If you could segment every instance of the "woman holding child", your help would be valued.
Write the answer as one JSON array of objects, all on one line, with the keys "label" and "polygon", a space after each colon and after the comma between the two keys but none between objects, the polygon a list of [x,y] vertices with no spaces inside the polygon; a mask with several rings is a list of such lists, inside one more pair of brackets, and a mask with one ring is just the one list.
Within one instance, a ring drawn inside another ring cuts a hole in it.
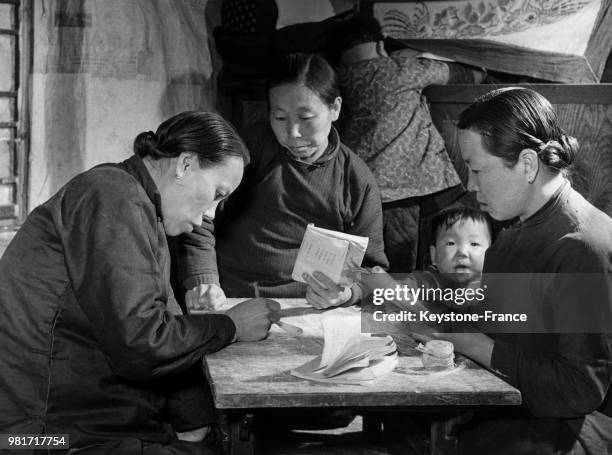
[{"label": "woman holding child", "polygon": [[[469,169],[469,190],[474,191],[482,209],[498,220],[518,219],[514,225],[502,231],[486,253],[483,272],[483,285],[487,284],[487,274],[530,274],[544,277],[529,290],[537,297],[531,301],[531,314],[539,318],[544,329],[535,334],[523,329],[520,333],[449,333],[436,336],[453,342],[456,350],[497,372],[521,391],[525,408],[519,411],[477,416],[461,437],[464,453],[606,453],[612,453],[612,338],[612,330],[612,219],[594,207],[572,188],[565,175],[577,152],[577,140],[563,133],[551,104],[536,92],[520,87],[492,91],[478,100],[462,113],[458,123],[461,154]],[[500,300],[512,301],[512,293],[491,293],[487,297],[487,306],[499,308]],[[580,318],[581,312],[592,318]],[[585,333],[576,333],[579,325]]]},{"label": "woman holding child", "polygon": [[[461,154],[469,169],[469,190],[474,191],[481,208],[497,220],[517,220],[515,224],[503,231],[485,253],[481,288],[486,289],[484,307],[472,310],[528,311],[530,317],[524,326],[455,327],[454,333],[433,333],[435,337],[453,342],[456,351],[495,371],[520,390],[525,406],[517,410],[479,412],[460,432],[461,454],[506,454],[612,454],[612,334],[612,219],[594,207],[572,188],[565,175],[577,152],[577,140],[563,133],[551,104],[536,92],[520,87],[492,91],[478,100],[462,113],[458,123]],[[435,277],[459,271],[469,277],[472,271],[453,270],[453,262],[459,258],[458,242],[469,235],[468,223],[475,215],[452,210],[443,215],[444,222],[436,228],[436,248],[432,250],[432,261],[438,262]],[[392,287],[397,283],[386,275],[369,275],[363,288]],[[444,260],[440,247],[452,249],[455,254]],[[320,293],[331,293],[325,286],[313,286]],[[408,279],[420,283],[418,274],[411,274]]]}]

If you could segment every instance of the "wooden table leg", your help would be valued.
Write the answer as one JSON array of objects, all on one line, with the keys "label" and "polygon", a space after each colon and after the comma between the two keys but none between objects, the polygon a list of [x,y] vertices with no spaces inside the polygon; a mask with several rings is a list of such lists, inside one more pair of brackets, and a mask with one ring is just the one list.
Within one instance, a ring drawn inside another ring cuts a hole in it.
[{"label": "wooden table leg", "polygon": [[363,436],[367,441],[375,443],[381,442],[383,439],[383,419],[382,414],[374,412],[367,412],[362,414],[363,430],[362,429]]},{"label": "wooden table leg", "polygon": [[462,412],[462,413],[444,417],[440,416],[441,418],[432,422],[430,433],[431,455],[459,455],[459,426],[469,421],[473,416],[473,412]]},{"label": "wooden table leg", "polygon": [[236,415],[229,415],[224,413],[220,413],[219,418],[219,423],[221,434],[221,442],[224,454],[229,455],[254,455],[253,414],[251,413]]}]

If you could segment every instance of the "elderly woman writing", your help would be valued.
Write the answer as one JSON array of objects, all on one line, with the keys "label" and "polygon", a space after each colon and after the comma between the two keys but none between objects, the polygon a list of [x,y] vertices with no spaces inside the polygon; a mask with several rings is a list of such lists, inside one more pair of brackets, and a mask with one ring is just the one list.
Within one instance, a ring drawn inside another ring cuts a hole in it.
[{"label": "elderly woman writing", "polygon": [[[201,445],[178,440],[176,431],[185,432],[212,422],[212,409],[198,409],[199,418],[192,419],[174,405],[181,388],[190,389],[205,385],[201,372],[202,355],[219,349],[235,340],[257,340],[266,337],[274,307],[262,298],[233,308],[223,315],[182,315],[172,311],[173,294],[170,284],[170,256],[166,237],[187,233],[202,223],[202,213],[213,214],[217,204],[239,185],[248,157],[245,146],[232,128],[218,115],[200,112],[185,112],[162,123],[156,132],[141,133],[134,142],[134,156],[119,164],[102,164],[74,178],[47,202],[33,210],[0,260],[0,308],[3,314],[0,331],[0,426],[5,433],[69,433],[71,449],[83,448],[83,453],[173,453],[203,453]],[[207,407],[206,397],[197,393]]]},{"label": "elderly woman writing", "polygon": [[498,220],[519,219],[516,223],[503,231],[486,253],[483,272],[483,286],[494,283],[487,277],[502,276],[502,280],[524,275],[529,276],[529,289],[496,291],[495,287],[487,289],[486,307],[508,309],[520,303],[520,295],[531,295],[529,313],[538,330],[516,330],[523,333],[460,333],[437,334],[439,338],[453,341],[455,349],[497,372],[521,391],[525,405],[523,410],[477,417],[461,438],[465,453],[612,453],[612,336],[612,304],[612,220],[588,202],[572,188],[565,175],[577,152],[577,141],[563,133],[551,104],[535,91],[520,88],[494,90],[479,99],[460,115],[458,124],[461,154],[469,169],[469,190],[474,191],[482,209]]}]

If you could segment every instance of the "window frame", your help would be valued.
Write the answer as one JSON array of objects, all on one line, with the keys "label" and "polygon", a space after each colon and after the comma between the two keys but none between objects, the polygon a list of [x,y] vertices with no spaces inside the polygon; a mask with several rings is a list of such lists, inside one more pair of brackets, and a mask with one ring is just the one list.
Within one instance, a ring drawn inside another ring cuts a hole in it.
[{"label": "window frame", "polygon": [[32,0],[0,0],[0,5],[11,5],[13,9],[12,13],[12,28],[6,29],[0,29],[0,35],[14,36],[13,49],[12,91],[0,91],[0,98],[9,99],[12,104],[10,121],[0,121],[0,128],[11,131],[7,138],[1,140],[9,143],[11,176],[0,177],[0,186],[11,186],[11,201],[7,204],[0,204],[0,227],[8,227],[20,225],[26,217],[28,209],[28,182],[29,178],[30,126],[31,86],[30,78],[33,62],[33,55]]}]

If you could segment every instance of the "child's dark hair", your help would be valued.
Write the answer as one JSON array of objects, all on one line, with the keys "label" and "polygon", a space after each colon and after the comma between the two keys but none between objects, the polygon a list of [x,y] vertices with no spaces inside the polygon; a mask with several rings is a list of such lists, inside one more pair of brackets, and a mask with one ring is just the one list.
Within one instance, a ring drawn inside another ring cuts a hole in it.
[{"label": "child's dark hair", "polygon": [[522,150],[529,149],[536,151],[541,162],[551,171],[556,173],[561,172],[565,173],[573,161],[578,149],[578,142],[574,137],[566,135],[560,126],[556,113],[548,100],[537,92],[526,88],[511,87],[494,90],[482,96],[460,114],[457,128],[472,130],[481,135],[484,148],[491,154],[504,159],[509,166],[515,165]]},{"label": "child's dark hair", "polygon": [[221,164],[228,158],[232,156],[242,158],[246,165],[249,161],[249,154],[246,146],[233,127],[219,115],[211,112],[185,111],[170,118],[159,125],[156,132],[149,131],[140,133],[134,140],[133,149],[135,154],[141,158],[150,157],[155,160],[178,157],[183,152],[196,154],[201,168],[211,167]]},{"label": "child's dark hair", "polygon": [[377,19],[371,15],[360,13],[355,13],[341,23],[337,28],[333,38],[334,45],[339,52],[344,51],[361,44],[369,42],[377,42],[382,41],[384,37],[381,26]]},{"label": "child's dark hair", "polygon": [[316,54],[294,53],[286,56],[279,61],[273,69],[268,81],[267,93],[269,94],[270,90],[278,86],[286,84],[301,84],[308,88],[319,96],[323,102],[329,105],[333,104],[336,98],[340,96],[340,91],[336,75],[334,71],[324,58]]},{"label": "child's dark hair", "polygon": [[477,222],[484,223],[487,227],[491,241],[493,237],[493,231],[490,219],[488,217],[485,212],[470,207],[462,206],[445,209],[438,213],[433,219],[431,223],[433,234],[434,232],[433,243],[437,242],[439,236],[443,230],[449,229],[458,222],[470,220]]}]

